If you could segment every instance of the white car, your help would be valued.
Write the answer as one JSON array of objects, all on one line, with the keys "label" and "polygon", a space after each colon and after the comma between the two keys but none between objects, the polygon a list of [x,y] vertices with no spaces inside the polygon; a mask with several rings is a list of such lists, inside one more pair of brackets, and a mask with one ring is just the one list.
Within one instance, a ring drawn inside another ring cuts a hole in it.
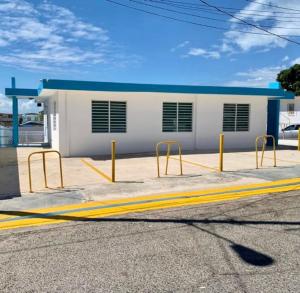
[{"label": "white car", "polygon": [[284,139],[289,139],[294,138],[292,139],[298,138],[298,133],[300,125],[300,124],[293,124],[291,125],[290,125],[281,130],[281,134],[280,136]]}]

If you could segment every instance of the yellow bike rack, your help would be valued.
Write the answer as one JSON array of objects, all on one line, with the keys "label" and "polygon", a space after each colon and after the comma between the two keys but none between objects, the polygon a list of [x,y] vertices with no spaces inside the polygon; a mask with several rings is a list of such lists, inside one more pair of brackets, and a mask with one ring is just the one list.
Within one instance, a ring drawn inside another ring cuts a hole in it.
[{"label": "yellow bike rack", "polygon": [[258,136],[256,137],[256,141],[255,146],[256,144],[256,169],[260,168],[259,167],[258,158],[258,144],[261,139],[262,141],[262,153],[260,166],[262,167],[263,163],[265,149],[266,143],[267,145],[267,140],[268,138],[272,138],[273,146],[274,165],[275,168],[276,166],[276,141],[274,136],[272,135],[261,135],[263,136]]},{"label": "yellow bike rack", "polygon": [[43,169],[44,177],[45,187],[48,188],[47,179],[46,169],[46,165],[45,154],[48,153],[54,153],[58,154],[59,158],[60,177],[61,184],[61,188],[63,188],[63,179],[62,168],[61,155],[58,151],[52,150],[48,150],[50,151],[40,151],[31,153],[28,157],[28,162],[29,180],[29,185],[31,194],[33,192],[32,188],[32,184],[31,167],[31,158],[33,155],[42,154],[43,164]]},{"label": "yellow bike rack", "polygon": [[177,145],[178,146],[178,150],[180,161],[180,175],[183,175],[182,166],[182,147],[180,143],[176,141],[162,141],[158,143],[157,142],[156,147],[157,166],[158,177],[160,177],[160,167],[159,158],[160,156],[159,149],[161,145],[166,145],[167,147],[167,156],[166,154],[167,159],[166,162],[165,175],[167,175],[168,171],[168,166],[171,149],[172,144],[173,145]]}]

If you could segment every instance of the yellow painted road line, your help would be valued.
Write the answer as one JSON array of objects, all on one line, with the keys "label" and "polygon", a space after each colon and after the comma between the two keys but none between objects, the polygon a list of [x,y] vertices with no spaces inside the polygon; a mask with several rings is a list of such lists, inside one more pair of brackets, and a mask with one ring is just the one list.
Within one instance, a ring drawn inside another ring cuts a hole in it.
[{"label": "yellow painted road line", "polygon": [[[171,199],[164,201],[145,202],[123,206],[105,206],[90,210],[86,210],[78,212],[73,212],[55,215],[41,214],[39,218],[22,219],[15,221],[1,223],[0,229],[11,229],[29,226],[35,226],[53,224],[61,223],[71,221],[89,221],[89,219],[105,217],[130,213],[169,208],[173,208],[177,207],[213,203],[223,201],[230,201],[253,196],[264,195],[271,192],[282,192],[291,190],[290,185],[285,187],[277,188],[270,188],[257,191],[243,192],[236,192],[223,195],[215,195],[189,198]],[[300,190],[300,183],[292,188],[294,190]]]},{"label": "yellow painted road line", "polygon": [[[193,165],[206,169],[210,170],[211,171],[218,171],[218,169],[216,168],[211,167],[207,166],[197,163],[193,162],[183,159],[182,158],[182,162]],[[169,157],[174,160],[178,160],[180,159],[173,157]]]},{"label": "yellow painted road line", "polygon": [[[264,189],[278,185],[300,184],[300,178],[292,178],[290,179],[284,179],[275,181],[259,183],[240,185],[223,187],[221,188],[214,188],[184,192],[170,193],[158,194],[142,196],[121,199],[117,199],[98,201],[92,201],[75,204],[58,206],[34,210],[35,212],[40,213],[60,212],[61,211],[77,209],[83,207],[92,207],[96,206],[100,204],[116,204],[132,202],[143,200],[152,200],[169,197],[174,197],[183,196],[187,197],[196,196],[204,196],[208,194],[215,193],[237,192],[241,192],[250,189]],[[0,211],[1,218],[10,218],[14,216],[3,216]]]},{"label": "yellow painted road line", "polygon": [[256,184],[241,186],[230,187],[221,189],[214,189],[198,192],[186,192],[170,194],[164,194],[152,196],[146,196],[128,199],[118,200],[110,200],[99,202],[90,202],[73,205],[49,208],[40,210],[13,212],[16,216],[9,216],[4,220],[0,219],[0,229],[11,229],[32,226],[55,224],[70,221],[88,221],[89,218],[98,218],[135,212],[168,208],[172,208],[181,206],[205,204],[209,203],[233,200],[254,196],[263,195],[270,193],[284,192],[294,190],[300,190],[300,177],[293,179],[287,179],[274,182],[268,182],[264,184]]},{"label": "yellow painted road line", "polygon": [[112,181],[111,177],[110,177],[100,170],[94,166],[90,163],[83,159],[80,160],[85,164],[85,165],[89,167],[97,173],[102,177],[107,180],[107,181],[112,182]]}]

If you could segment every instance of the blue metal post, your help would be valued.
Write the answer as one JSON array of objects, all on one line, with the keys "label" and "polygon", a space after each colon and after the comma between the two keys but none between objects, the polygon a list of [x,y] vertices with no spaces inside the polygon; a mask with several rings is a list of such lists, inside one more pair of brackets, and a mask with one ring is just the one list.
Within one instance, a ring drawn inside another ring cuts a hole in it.
[{"label": "blue metal post", "polygon": [[[17,147],[19,143],[19,131],[18,127],[19,125],[18,108],[18,100],[16,96],[14,96],[12,97],[13,123],[13,146]],[[12,77],[11,82],[12,89],[16,87],[16,84],[15,77]]]},{"label": "blue metal post", "polygon": [[[267,134],[269,135],[273,135],[275,139],[276,143],[276,145],[278,145],[279,129],[279,124],[280,104],[280,100],[270,100],[268,101],[267,128]],[[272,145],[272,141],[270,140],[268,140],[268,145]]]}]

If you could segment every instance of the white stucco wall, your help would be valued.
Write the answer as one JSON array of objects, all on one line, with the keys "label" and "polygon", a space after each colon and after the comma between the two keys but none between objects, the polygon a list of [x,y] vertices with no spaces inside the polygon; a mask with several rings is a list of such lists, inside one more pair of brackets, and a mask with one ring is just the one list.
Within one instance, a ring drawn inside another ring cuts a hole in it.
[{"label": "white stucco wall", "polygon": [[233,95],[229,96],[223,95],[198,95],[197,102],[197,149],[208,150],[218,149],[219,145],[219,136],[222,131],[223,125],[223,107],[224,103],[233,103],[250,104],[249,132],[224,132],[225,141],[224,142],[225,149],[241,149],[252,148],[255,143],[255,139],[258,135],[262,135],[266,133],[267,123],[267,98],[259,96],[237,96]]},{"label": "white stucco wall", "polygon": [[[255,136],[266,133],[267,115],[267,97],[208,95],[152,93],[93,92],[75,91],[60,91],[50,100],[57,101],[57,131],[51,131],[52,141],[52,147],[59,149],[64,156],[84,156],[106,154],[110,154],[110,143],[114,138],[117,142],[117,149],[118,153],[153,152],[158,141],[167,140],[177,140],[181,142],[185,150],[201,149],[206,150],[218,149],[219,135],[222,131],[223,115],[223,103],[250,103],[250,132],[225,133],[225,147],[238,149],[254,147]],[[91,128],[91,100],[127,101],[127,133],[92,133]],[[162,102],[193,102],[193,132],[168,133],[162,132]],[[51,127],[53,127],[52,118],[51,115]]]},{"label": "white stucco wall", "polygon": [[[283,127],[287,126],[291,124],[300,124],[300,95],[293,100],[281,100],[280,103],[280,126]],[[288,113],[287,109],[287,105],[290,104],[295,104],[295,110],[294,114]]]}]

